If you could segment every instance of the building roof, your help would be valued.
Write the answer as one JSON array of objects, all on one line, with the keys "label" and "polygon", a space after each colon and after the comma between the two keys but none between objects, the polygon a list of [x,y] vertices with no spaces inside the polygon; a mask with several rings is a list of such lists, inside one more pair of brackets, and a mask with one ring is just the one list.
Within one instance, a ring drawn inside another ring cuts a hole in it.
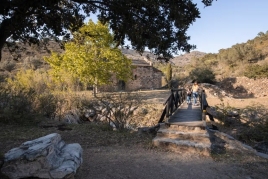
[{"label": "building roof", "polygon": [[132,60],[132,65],[137,66],[152,66],[152,63],[143,56],[139,57],[127,54],[125,54],[126,57]]}]

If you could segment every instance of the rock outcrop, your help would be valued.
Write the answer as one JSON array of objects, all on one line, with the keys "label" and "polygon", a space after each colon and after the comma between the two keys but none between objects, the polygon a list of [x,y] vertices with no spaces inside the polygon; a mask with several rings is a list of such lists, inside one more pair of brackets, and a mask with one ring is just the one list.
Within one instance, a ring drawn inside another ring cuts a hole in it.
[{"label": "rock outcrop", "polygon": [[31,141],[24,142],[20,147],[14,148],[7,152],[4,156],[4,162],[3,166],[1,170],[3,174],[7,175],[9,178],[14,179],[25,178],[29,177],[48,178],[59,179],[63,178],[67,176],[69,177],[75,174],[82,162],[82,149],[79,143],[67,144],[62,140],[60,134],[54,133]]},{"label": "rock outcrop", "polygon": [[233,95],[233,97],[266,97],[268,94],[268,90],[267,86],[268,80],[267,78],[259,79],[250,79],[246,77],[235,77],[233,78],[227,78],[223,80],[218,84],[219,88],[220,88],[228,93],[232,93]]}]

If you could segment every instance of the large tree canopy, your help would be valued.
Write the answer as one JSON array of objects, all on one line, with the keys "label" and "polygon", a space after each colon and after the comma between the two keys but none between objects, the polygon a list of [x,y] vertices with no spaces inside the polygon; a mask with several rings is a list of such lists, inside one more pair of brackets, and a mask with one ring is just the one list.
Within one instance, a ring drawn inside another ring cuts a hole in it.
[{"label": "large tree canopy", "polygon": [[[1,0],[0,13],[0,50],[4,45],[18,40],[23,42],[34,43],[38,43],[40,39],[45,38],[50,36],[70,38],[70,31],[75,31],[83,24],[83,20],[88,17],[93,13],[98,14],[99,20],[103,23],[110,23],[110,28],[114,34],[114,40],[118,42],[118,45],[124,45],[125,38],[130,41],[133,48],[141,52],[147,47],[154,53],[168,58],[178,51],[188,51],[196,47],[187,43],[190,37],[186,33],[188,28],[200,14],[196,4],[189,0],[97,0],[14,0]],[[205,6],[211,5],[212,0],[202,0]]]},{"label": "large tree canopy", "polygon": [[55,71],[55,73],[61,80],[62,76],[60,72],[65,71],[85,84],[93,85],[96,86],[104,84],[108,84],[112,76],[116,77],[118,79],[126,81],[131,77],[132,71],[131,60],[126,58],[122,53],[119,48],[116,48],[113,39],[113,35],[109,33],[109,29],[107,25],[104,25],[99,22],[95,24],[94,22],[90,21],[84,25],[77,31],[73,33],[73,40],[64,44],[65,48],[65,52],[62,54],[52,53],[52,56],[48,57],[45,57],[45,60],[52,66]]}]

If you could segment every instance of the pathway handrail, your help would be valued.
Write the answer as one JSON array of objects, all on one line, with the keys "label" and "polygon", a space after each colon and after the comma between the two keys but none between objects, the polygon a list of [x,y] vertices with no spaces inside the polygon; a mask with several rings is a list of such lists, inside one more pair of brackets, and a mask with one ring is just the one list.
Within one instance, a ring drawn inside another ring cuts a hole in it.
[{"label": "pathway handrail", "polygon": [[208,106],[208,104],[206,98],[205,90],[201,89],[203,90],[199,90],[198,95],[199,93],[199,99],[200,103],[201,111],[206,110],[206,109]]},{"label": "pathway handrail", "polygon": [[165,107],[159,120],[158,123],[162,123],[164,121],[165,117],[167,118],[171,116],[176,110],[184,101],[186,97],[186,90],[184,89],[171,89],[171,93],[167,100],[166,101],[163,105],[165,105]]},{"label": "pathway handrail", "polygon": [[206,121],[206,115],[208,115],[210,120],[212,123],[212,129],[214,130],[218,130],[217,126],[214,123],[214,118],[212,114],[211,113],[210,114],[208,110],[210,109],[207,101],[206,98],[205,89],[204,91],[203,89],[199,91],[199,97],[200,105],[202,113],[202,120],[205,121]]},{"label": "pathway handrail", "polygon": [[200,91],[199,89],[198,95],[199,93],[199,98],[200,106],[202,113],[202,120],[204,121],[206,120],[206,116],[207,114],[206,110],[208,106],[208,103],[207,103],[205,91],[202,89]]}]

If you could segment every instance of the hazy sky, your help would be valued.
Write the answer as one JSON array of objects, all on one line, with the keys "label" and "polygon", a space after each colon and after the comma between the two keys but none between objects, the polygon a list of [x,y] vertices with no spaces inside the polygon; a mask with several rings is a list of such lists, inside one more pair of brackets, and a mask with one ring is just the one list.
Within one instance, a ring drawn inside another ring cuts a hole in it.
[{"label": "hazy sky", "polygon": [[[228,48],[238,43],[242,43],[246,42],[250,39],[255,38],[259,32],[264,32],[268,31],[268,0],[218,0],[213,2],[212,6],[204,8],[204,5],[200,2],[203,0],[193,0],[193,2],[198,4],[198,8],[200,9],[200,13],[201,18],[196,19],[196,20],[190,27],[187,32],[187,35],[192,37],[189,43],[197,46],[197,50],[202,52],[211,53],[218,53],[218,50]],[[96,17],[92,16],[94,22],[96,21]]]},{"label": "hazy sky", "polygon": [[201,18],[198,19],[192,24],[187,33],[191,37],[190,44],[195,44],[198,51],[209,53],[218,53],[218,50],[228,48],[238,43],[242,43],[247,42],[247,40],[255,38],[259,32],[264,32],[268,31],[268,0],[218,0],[213,2],[212,6],[204,8],[204,6],[201,2],[201,0],[194,0],[195,3],[197,3],[199,8],[200,8]]}]

